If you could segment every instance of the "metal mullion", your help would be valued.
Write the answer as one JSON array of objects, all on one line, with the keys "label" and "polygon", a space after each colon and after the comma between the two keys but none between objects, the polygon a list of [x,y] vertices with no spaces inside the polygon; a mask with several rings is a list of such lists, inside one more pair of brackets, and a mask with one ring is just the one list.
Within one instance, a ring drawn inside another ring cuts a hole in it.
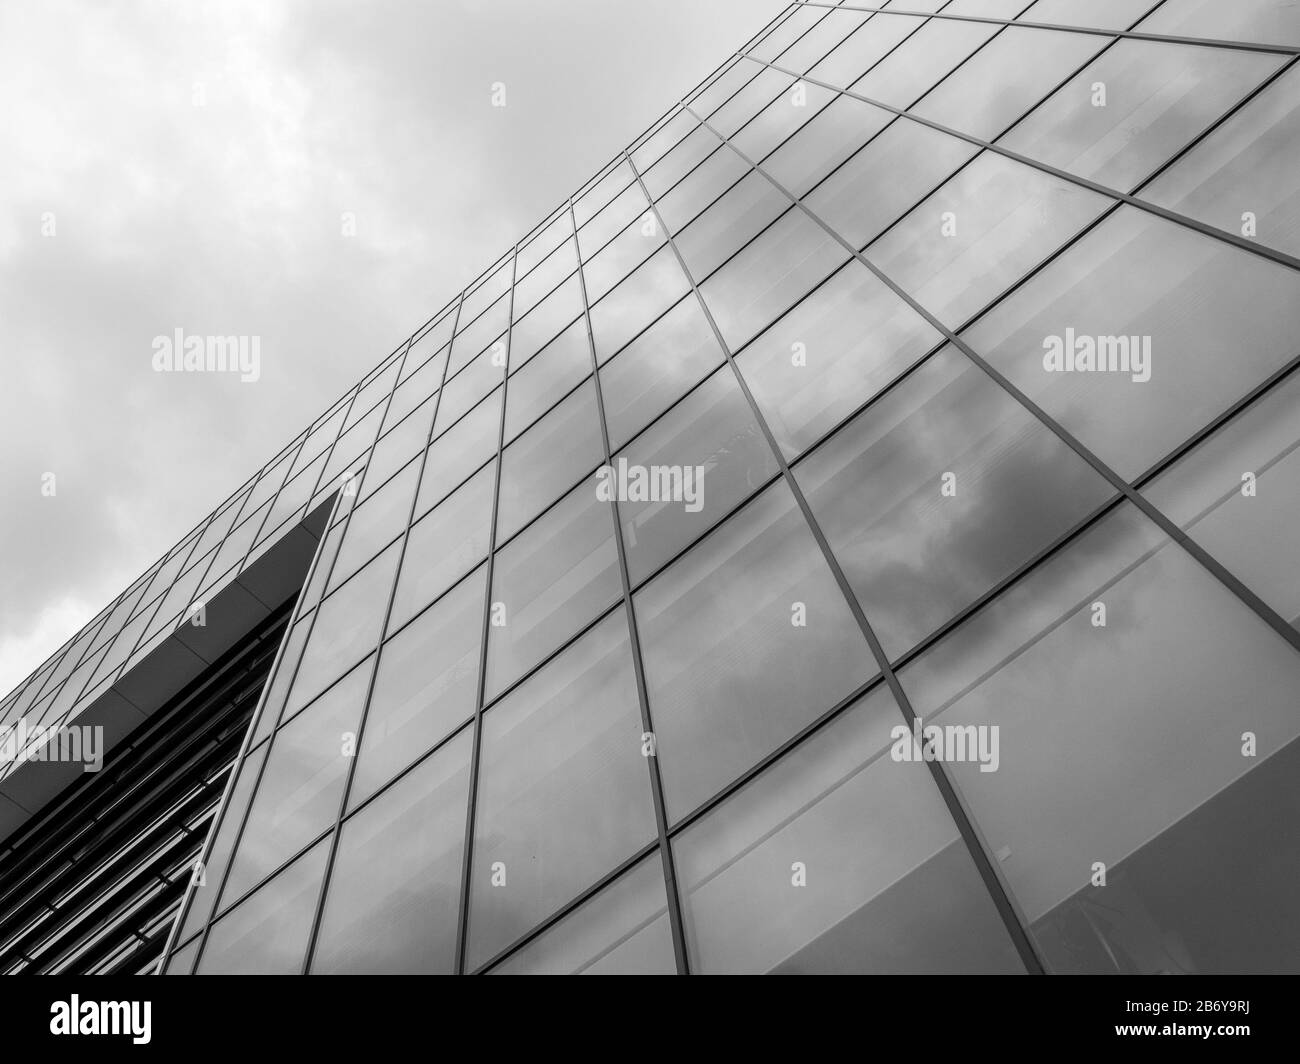
[{"label": "metal mullion", "polygon": [[[754,167],[816,223],[924,318],[1009,395],[1018,402],[1117,490],[1136,506],[1172,540],[1180,545],[1232,593],[1294,648],[1300,652],[1300,633],[1234,575],[1088,448],[947,326],[848,242],[801,200],[760,168]],[[752,161],[732,145],[734,150],[753,165]]]},{"label": "metal mullion", "polygon": [[[656,748],[652,745],[652,753],[644,757],[648,769],[677,974],[690,975],[683,919],[674,860],[667,836],[667,816],[663,785]],[[623,601],[643,732],[654,742],[654,728],[649,703],[641,644],[632,595],[626,551],[617,498],[609,504],[618,561]],[[587,332],[605,464],[612,465],[613,458],[587,298],[585,279],[580,265],[579,270],[580,287]],[[628,153],[624,156],[638,183],[640,179]],[[570,212],[572,217],[573,205],[570,199]],[[642,183],[642,193],[648,194]]]},{"label": "metal mullion", "polygon": [[[1293,269],[1300,269],[1300,258],[1274,249],[1141,199],[1130,193],[1120,191],[1001,146],[891,105],[867,97],[846,89],[841,91],[845,95],[1007,158],[1059,179],[1200,233],[1213,239]],[[1289,63],[1281,67],[1257,86],[1255,92],[1263,88],[1288,67]],[[730,146],[754,167],[758,168],[740,149]],[[806,79],[827,89],[835,87],[815,79]],[[792,193],[778,185],[786,195],[793,197]],[[852,247],[845,241],[843,246]]]},{"label": "metal mullion", "polygon": [[[512,260],[509,323],[506,333],[506,359],[501,382],[502,395],[491,515],[489,530],[489,549],[486,561],[484,603],[475,710],[474,714],[466,815],[466,826],[462,849],[462,873],[460,889],[454,973],[464,975],[466,962],[471,879],[478,786],[482,740],[482,717],[486,684],[487,662],[500,498],[509,376],[510,352],[513,329],[513,306],[518,249],[516,244]],[[576,230],[573,236],[576,245]]]},{"label": "metal mullion", "polygon": [[[314,608],[310,613],[307,632],[285,690],[285,698],[277,712],[277,722],[265,739],[265,750],[246,803],[240,815],[240,823],[231,842],[229,856],[208,917],[196,935],[200,941],[191,962],[191,973],[197,970],[213,925],[222,915],[219,909],[225,887],[239,852],[240,843],[269,761],[279,726],[313,630],[320,611]],[[302,605],[301,591],[277,651],[276,658],[268,675],[244,738],[240,753],[227,781],[218,814],[213,820],[200,862],[203,865],[227,811],[227,807],[247,755],[251,751],[250,743],[261,716],[267,709],[265,700],[275,679]],[[178,915],[158,970],[162,971],[170,956],[171,949],[193,899],[195,885],[191,882]],[[343,497],[342,490],[337,495],[326,527],[327,533],[320,537],[313,559],[303,583],[304,589],[310,584],[321,558],[320,552],[329,531],[335,524],[336,514]],[[338,554],[337,550],[330,560],[324,587],[328,585]],[[349,506],[341,535],[345,536],[355,507]],[[387,401],[390,407],[402,371],[400,367]],[[412,346],[412,340],[408,338],[401,359],[403,368]]]},{"label": "metal mullion", "polygon": [[[726,341],[670,233],[665,228],[665,234],[695,294],[758,425],[767,441],[782,478],[791,492],[859,628],[905,719],[913,726],[917,716],[852,588],[765,418],[745,380]],[[988,848],[942,762],[936,760],[927,763],[937,788],[1016,950],[1028,971],[1041,975],[1046,968],[1027,929],[1027,924],[1012,893],[988,855]],[[766,177],[746,155],[731,146],[752,168]],[[771,183],[797,204],[803,205],[776,183]]]},{"label": "metal mullion", "polygon": [[834,8],[879,13],[935,17],[959,21],[1020,26],[1036,29],[1056,30],[1093,35],[1117,35],[1130,39],[1163,43],[1209,46],[1229,49],[1291,55],[1300,54],[1300,46],[1279,45],[1150,33],[1131,30],[1119,31],[1090,27],[1026,21],[1022,22],[987,16],[940,14],[862,6],[848,3],[840,4],[829,3],[824,0],[793,0],[801,6]]},{"label": "metal mullion", "polygon": [[[452,329],[452,338],[448,346],[448,356],[444,364],[442,380],[434,401],[434,410],[425,447],[418,458],[420,469],[415,481],[407,520],[400,535],[400,545],[377,642],[356,734],[356,745],[348,767],[337,813],[330,830],[330,841],[301,969],[303,975],[309,972],[318,939],[326,901],[334,867],[352,785],[364,737],[366,724],[386,642],[386,631],[394,601],[417,504],[419,486],[427,458],[447,371],[450,364],[451,350],[459,324],[459,318],[464,299],[463,292],[456,308]],[[347,541],[345,529],[341,543]],[[391,549],[392,543],[383,549]],[[351,510],[347,516],[350,523]]]}]

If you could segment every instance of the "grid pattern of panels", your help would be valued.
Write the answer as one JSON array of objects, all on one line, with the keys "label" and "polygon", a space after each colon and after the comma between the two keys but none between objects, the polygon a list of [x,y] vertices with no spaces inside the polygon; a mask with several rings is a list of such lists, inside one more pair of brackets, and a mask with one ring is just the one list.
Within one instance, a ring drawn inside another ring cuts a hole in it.
[{"label": "grid pattern of panels", "polygon": [[[1300,593],[1293,556],[1297,490],[1300,173],[1300,8],[1273,0],[913,0],[882,5],[796,3],[498,262],[398,354],[372,433],[356,392],[241,493],[230,533],[195,530],[175,571],[258,516],[248,548],[350,473],[281,657],[173,943],[167,971],[1175,971],[1288,969],[1300,953],[1287,870],[1295,867]],[[106,656],[85,633],[9,707],[32,705]],[[900,758],[923,723],[989,746],[967,759]],[[137,659],[165,595],[136,586],[120,604]],[[679,501],[642,494],[609,471],[678,470]],[[303,476],[314,486],[277,501]]]}]

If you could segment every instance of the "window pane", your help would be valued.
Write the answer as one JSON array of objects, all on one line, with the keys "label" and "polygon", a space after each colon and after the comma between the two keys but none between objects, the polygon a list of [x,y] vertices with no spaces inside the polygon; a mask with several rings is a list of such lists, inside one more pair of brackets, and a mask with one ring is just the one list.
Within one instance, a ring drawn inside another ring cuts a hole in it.
[{"label": "window pane", "polygon": [[1109,206],[1112,200],[990,152],[984,152],[867,249],[866,258],[951,329],[961,326]]},{"label": "window pane", "polygon": [[1003,133],[1059,84],[1064,71],[1074,70],[1098,52],[1108,41],[1101,36],[1014,27],[1004,30],[911,108],[911,112],[959,131],[990,141]]},{"label": "window pane", "polygon": [[849,253],[801,209],[792,206],[776,222],[725,264],[701,286],[701,291],[723,336],[733,353],[847,259]]},{"label": "window pane", "polygon": [[494,563],[492,605],[504,623],[489,627],[487,698],[491,698],[562,643],[621,595],[611,506],[597,499],[593,481],[584,482],[498,553]]},{"label": "window pane", "polygon": [[[950,760],[948,767],[1054,971],[1068,972],[1287,971],[1300,953],[1300,928],[1291,917],[1300,838],[1283,828],[1300,813],[1294,779],[1300,766],[1295,692],[1300,684],[1300,660],[1295,651],[1186,554],[1132,508],[1125,505],[900,674],[917,713],[931,726],[999,727],[1003,755],[995,772],[970,759]],[[1257,736],[1257,757],[1243,756],[1243,731]],[[1105,865],[1107,886],[1091,887],[1096,861]],[[1223,869],[1250,869],[1249,875],[1224,875]],[[1106,607],[1103,626],[1095,602]]]},{"label": "window pane", "polygon": [[705,160],[662,197],[657,206],[664,224],[674,233],[679,232],[694,218],[751,169],[738,154],[726,148],[713,132],[702,127],[702,134],[712,140],[713,151]]},{"label": "window pane", "polygon": [[732,144],[752,160],[759,162],[782,143],[823,107],[838,95],[816,84],[798,81],[784,76],[780,92],[758,115],[731,138]]},{"label": "window pane", "polygon": [[331,590],[341,584],[382,548],[402,534],[407,525],[419,473],[418,463],[411,463],[380,490],[356,508],[346,526],[345,538],[334,565],[330,580]]},{"label": "window pane", "polygon": [[357,503],[384,484],[391,475],[406,464],[423,449],[428,439],[435,408],[435,400],[429,398],[418,409],[377,442],[369,458]]},{"label": "window pane", "polygon": [[646,213],[626,228],[583,266],[588,300],[593,304],[631,273],[640,264],[665,243],[663,229],[648,208]]},{"label": "window pane", "polygon": [[690,290],[690,286],[671,248],[665,246],[590,310],[591,325],[599,362],[604,362]]},{"label": "window pane", "polygon": [[467,367],[444,386],[435,421],[434,438],[440,436],[459,420],[504,379],[507,357],[506,338],[502,336],[488,349],[474,359]]},{"label": "window pane", "polygon": [[656,836],[647,760],[641,755],[641,721],[625,616],[620,611],[609,617],[548,666],[484,714],[471,895],[469,964],[480,966]]},{"label": "window pane", "polygon": [[[997,32],[997,25],[948,19],[936,19],[928,22],[882,59],[851,86],[853,91],[868,98],[902,108],[910,107],[946,75]],[[1024,7],[1022,2],[1015,9]]]},{"label": "window pane", "polygon": [[429,448],[417,501],[416,515],[422,515],[438,503],[495,454],[499,442],[502,390],[498,389],[433,442]]},{"label": "window pane", "polygon": [[497,541],[501,544],[602,461],[603,451],[594,383],[589,380],[512,444],[503,454],[498,518]]},{"label": "window pane", "polygon": [[[1121,39],[1003,137],[998,143],[1023,154],[1127,193],[1276,68],[1280,57],[1225,49],[1158,42]],[[1094,104],[1096,83],[1105,85],[1105,106]]]},{"label": "window pane", "polygon": [[357,732],[369,680],[370,662],[354,671],[276,733],[221,899],[223,908],[236,900],[336,822],[350,760],[345,735]]},{"label": "window pane", "polygon": [[790,201],[765,178],[756,172],[752,171],[676,238],[676,244],[690,274],[698,283],[702,281],[745,243],[773,221],[790,206]]},{"label": "window pane", "polygon": [[[462,311],[461,330],[453,341],[448,375],[449,379],[505,332],[509,322],[509,293],[499,298],[488,308],[476,318],[471,319],[468,315],[468,306]],[[510,275],[508,266],[504,273],[507,288],[509,285]]]},{"label": "window pane", "polygon": [[676,407],[637,438],[616,459],[607,480],[620,504],[619,508],[631,579],[634,585],[699,536],[777,472],[778,467],[730,367],[724,366]]},{"label": "window pane", "polygon": [[329,839],[324,839],[264,887],[226,915],[212,929],[195,974],[240,974],[297,975],[303,964],[329,847]]},{"label": "window pane", "polygon": [[[447,353],[444,348],[436,357],[430,359],[396,389],[386,410],[383,432],[387,432],[395,426],[430,395],[438,391],[443,379]],[[425,427],[426,433],[428,426],[426,421]]]},{"label": "window pane", "polygon": [[[924,20],[907,15],[894,15],[877,13],[820,61],[808,72],[811,77],[828,82],[840,88],[848,88],[865,72],[883,59],[910,35],[914,34],[925,25]],[[922,6],[909,0],[909,9],[914,10]]]},{"label": "window pane", "polygon": [[540,265],[525,276],[521,274],[514,293],[513,315],[516,322],[545,298],[576,270],[578,264],[573,241],[563,241]]},{"label": "window pane", "polygon": [[485,568],[480,567],[383,646],[348,806],[356,806],[473,715],[477,693],[479,658],[483,620]]},{"label": "window pane", "polygon": [[512,370],[526,362],[582,314],[583,307],[579,276],[575,272],[538,306],[514,325],[509,341],[509,356]]},{"label": "window pane", "polygon": [[967,143],[914,122],[898,119],[811,193],[806,201],[811,210],[856,247],[862,247],[911,209],[925,190],[936,187],[977,152]]},{"label": "window pane", "polygon": [[374,647],[378,641],[395,574],[399,545],[394,543],[346,584],[326,598],[319,608],[290,697],[286,716],[301,707]]},{"label": "window pane", "polygon": [[583,260],[588,261],[603,247],[637,218],[645,213],[649,206],[639,184],[623,166],[621,170],[622,180],[629,184],[590,222],[582,226],[578,232],[578,242]]},{"label": "window pane", "polygon": [[1237,0],[1227,5],[1209,0],[1170,0],[1158,8],[1136,28],[1143,32],[1193,36],[1205,38],[1300,45],[1300,9],[1285,0]]},{"label": "window pane", "polygon": [[730,138],[794,81],[790,76],[768,67],[764,67],[749,58],[741,61],[753,69],[755,77],[733,97],[709,116],[706,121],[721,136]]},{"label": "window pane", "polygon": [[652,197],[660,198],[720,146],[720,141],[712,132],[702,126],[697,126],[661,160],[643,174],[643,180]]},{"label": "window pane", "polygon": [[1020,17],[1025,21],[1110,29],[1128,29],[1146,12],[1152,8],[1152,0],[1039,0]]},{"label": "window pane", "polygon": [[388,627],[391,633],[481,561],[488,553],[492,497],[495,485],[495,464],[493,460],[411,528]]},{"label": "window pane", "polygon": [[681,818],[876,674],[871,653],[787,486],[777,483],[635,596],[650,706],[667,806],[673,820]]},{"label": "window pane", "polygon": [[762,161],[762,168],[772,179],[795,195],[801,197],[895,118],[889,112],[846,96],[839,96],[833,103],[815,116],[783,145]]},{"label": "window pane", "polygon": [[591,352],[585,320],[580,318],[515,374],[511,376],[507,392],[506,443],[511,441],[591,373]]},{"label": "window pane", "polygon": [[[965,336],[972,347],[1122,475],[1131,479],[1153,465],[1295,354],[1295,337],[1300,326],[1300,278],[1296,273],[1204,235],[1125,206],[968,330]],[[1064,361],[1067,344],[1080,360]]]},{"label": "window pane", "polygon": [[859,262],[851,261],[740,354],[737,362],[768,424],[788,459],[804,451],[941,340],[940,334]]},{"label": "window pane", "polygon": [[1254,215],[1255,239],[1267,246],[1300,256],[1300,191],[1293,176],[1300,171],[1300,69],[1292,69],[1139,193],[1144,199],[1233,233],[1242,232],[1245,210]]},{"label": "window pane", "polygon": [[697,299],[692,294],[680,302],[600,370],[601,388],[611,447],[617,450],[689,389],[722,364],[724,357]]},{"label": "window pane", "polygon": [[661,856],[657,851],[491,971],[498,975],[552,974],[633,975],[675,974],[676,967],[668,918]]},{"label": "window pane", "polygon": [[454,970],[472,733],[468,728],[378,799],[344,824],[312,966],[314,974],[451,974]]},{"label": "window pane", "polygon": [[890,659],[904,653],[1110,497],[1114,490],[1055,435],[955,349],[948,346],[796,467],[795,475]]},{"label": "window pane", "polygon": [[[924,762],[903,762],[890,759],[891,731],[904,719],[888,690],[882,685],[682,834],[674,843],[693,971],[709,974],[876,974],[1019,973],[1024,969]],[[794,887],[792,868],[802,869],[806,885]]]},{"label": "window pane", "polygon": [[1146,488],[1143,494],[1293,625],[1300,624],[1300,570],[1295,529],[1300,526],[1300,377],[1292,377],[1239,415]]}]

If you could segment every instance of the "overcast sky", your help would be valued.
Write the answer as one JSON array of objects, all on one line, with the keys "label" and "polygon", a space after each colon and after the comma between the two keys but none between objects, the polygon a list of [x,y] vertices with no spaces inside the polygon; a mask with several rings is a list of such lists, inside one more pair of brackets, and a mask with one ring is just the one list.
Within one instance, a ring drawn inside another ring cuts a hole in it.
[{"label": "overcast sky", "polygon": [[[73,3],[43,1],[0,4],[0,352],[6,378],[0,393],[0,490],[0,694],[6,693],[357,379],[782,8],[785,0],[353,0]],[[153,337],[184,332],[261,337],[261,379],[152,372]],[[491,107],[492,83],[506,84],[506,108]],[[355,213],[356,238],[342,237],[342,213]],[[45,473],[55,473],[55,496],[40,492]]]}]

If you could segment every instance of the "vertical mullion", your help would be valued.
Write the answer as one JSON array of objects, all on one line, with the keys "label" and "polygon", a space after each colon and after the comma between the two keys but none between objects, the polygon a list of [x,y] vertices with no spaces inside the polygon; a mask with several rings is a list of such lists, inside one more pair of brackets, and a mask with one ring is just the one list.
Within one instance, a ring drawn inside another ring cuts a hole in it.
[{"label": "vertical mullion", "polygon": [[473,733],[465,833],[462,851],[462,871],[457,931],[455,973],[464,975],[466,963],[471,876],[482,737],[481,723],[484,705],[494,572],[507,407],[510,360],[514,321],[514,305],[519,245],[515,245],[511,262],[512,271],[501,402],[489,539],[489,551],[486,563],[484,603]]},{"label": "vertical mullion", "polygon": [[[910,727],[916,719],[916,714],[853,590],[769,426],[735,361],[734,357],[671,234],[652,202],[651,207],[697,300],[781,471],[781,476],[791,491],[872,653],[877,665]],[[986,845],[948,774],[947,767],[937,760],[927,763],[949,813],[978,871],[1022,962],[1030,973],[1043,974],[1045,966],[1027,930],[1027,923],[999,871],[989,858]],[[761,173],[746,156],[727,142],[756,172]],[[627,155],[639,183],[642,179]],[[687,106],[688,111],[699,120],[699,114]],[[649,201],[649,194],[642,181],[641,188]],[[701,120],[716,136],[718,131]]]},{"label": "vertical mullion", "polygon": [[[425,447],[418,458],[419,467],[407,520],[401,534],[397,561],[377,639],[376,651],[358,724],[354,751],[349,764],[331,837],[326,861],[301,969],[302,975],[309,972],[319,934],[323,914],[356,768],[361,752],[365,728],[385,645],[386,632],[417,506],[419,486],[427,459],[451,356],[451,345],[454,341],[464,297],[463,291],[457,305],[442,376],[436,396]],[[384,411],[376,431],[377,442],[404,368],[405,361],[413,344],[413,338],[409,342]]]},{"label": "vertical mullion", "polygon": [[[656,745],[646,758],[650,781],[677,973],[682,976],[690,974],[680,897],[674,860],[668,836],[666,807]],[[654,733],[643,661],[618,502],[615,498],[610,509],[618,560],[643,732],[653,737]],[[590,316],[590,309],[580,253],[578,275],[588,340],[605,463],[612,465],[613,460]],[[576,218],[571,198],[568,209],[576,227]],[[631,166],[631,157],[629,152],[626,157]]]}]

